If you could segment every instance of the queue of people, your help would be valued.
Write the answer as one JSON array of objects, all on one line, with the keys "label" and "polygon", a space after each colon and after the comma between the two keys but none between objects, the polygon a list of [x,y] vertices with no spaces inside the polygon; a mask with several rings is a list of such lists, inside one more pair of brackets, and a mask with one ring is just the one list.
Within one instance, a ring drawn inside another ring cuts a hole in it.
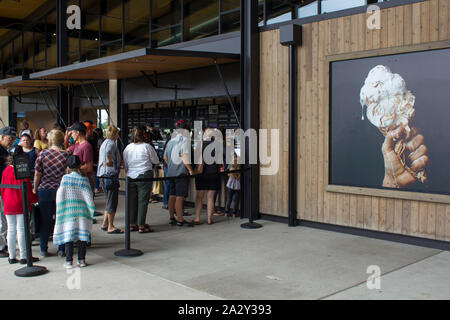
[{"label": "queue of people", "polygon": [[[33,139],[32,132],[27,123],[22,122],[22,129],[18,138],[14,129],[10,127],[0,128],[0,174],[2,184],[20,184],[14,177],[11,161],[12,156],[23,153],[28,155],[33,175],[28,184],[30,190],[29,203],[39,203],[39,238],[41,259],[52,256],[48,249],[49,238],[53,235],[53,245],[57,246],[57,256],[66,258],[65,268],[72,268],[74,242],[78,242],[78,265],[82,267],[86,266],[86,250],[91,241],[91,233],[95,210],[94,197],[101,185],[106,198],[106,202],[101,229],[109,234],[120,234],[125,232],[114,225],[118,204],[119,190],[119,175],[122,167],[129,179],[128,195],[130,230],[142,233],[154,232],[153,228],[146,222],[148,205],[151,200],[153,182],[149,179],[155,176],[155,169],[163,160],[164,176],[168,178],[164,183],[164,204],[169,211],[170,225],[191,226],[203,224],[200,219],[204,196],[207,200],[207,223],[212,225],[215,212],[215,198],[221,186],[219,172],[224,169],[220,163],[207,163],[202,159],[198,165],[191,164],[191,148],[187,124],[182,119],[175,123],[176,132],[168,137],[161,160],[151,142],[156,137],[161,138],[154,129],[143,126],[133,127],[131,141],[121,153],[117,144],[120,129],[110,125],[106,130],[106,138],[89,122],[76,122],[64,131],[57,123],[49,133],[45,128],[37,128]],[[0,208],[2,209],[0,231],[0,257],[8,257],[10,263],[26,263],[25,256],[23,211],[20,190],[1,188]],[[229,216],[238,214],[240,181],[239,173],[229,174],[225,213]],[[191,222],[184,219],[184,201],[188,194],[190,175],[194,175],[197,192],[195,202],[195,217]],[[205,150],[214,138],[210,129],[205,129],[204,142],[200,145],[201,151]],[[227,169],[238,170],[236,154],[233,162]],[[16,259],[16,237],[19,244],[20,260]]]}]

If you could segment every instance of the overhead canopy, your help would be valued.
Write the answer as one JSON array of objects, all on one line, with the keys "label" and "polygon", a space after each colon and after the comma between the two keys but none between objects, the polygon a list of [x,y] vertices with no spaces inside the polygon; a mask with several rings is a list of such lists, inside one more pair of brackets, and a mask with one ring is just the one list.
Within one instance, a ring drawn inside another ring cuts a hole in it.
[{"label": "overhead canopy", "polygon": [[31,74],[29,79],[76,80],[111,80],[141,77],[143,72],[150,74],[155,72],[162,73],[192,69],[214,65],[215,59],[219,65],[239,61],[239,55],[235,54],[216,53],[206,52],[144,48],[107,57],[97,59],[72,65],[65,66]]},{"label": "overhead canopy", "polygon": [[15,95],[36,92],[42,89],[53,89],[61,85],[78,85],[84,81],[98,81],[113,80],[140,77],[144,74],[163,73],[193,69],[227,63],[238,62],[240,58],[238,54],[192,51],[161,49],[154,49],[144,48],[115,55],[84,62],[46,70],[44,71],[32,73],[27,77],[22,76],[0,80],[0,95]]},{"label": "overhead canopy", "polygon": [[18,76],[1,80],[0,81],[0,96],[4,96],[24,94],[36,92],[40,90],[52,90],[56,89],[60,85],[71,85],[80,84],[80,81],[69,81],[47,80],[31,80],[25,76]]}]

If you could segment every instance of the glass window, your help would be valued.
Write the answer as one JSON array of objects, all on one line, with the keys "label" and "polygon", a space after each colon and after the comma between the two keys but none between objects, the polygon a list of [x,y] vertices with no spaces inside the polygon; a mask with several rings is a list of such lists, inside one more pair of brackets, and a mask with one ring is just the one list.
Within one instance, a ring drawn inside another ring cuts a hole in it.
[{"label": "glass window", "polygon": [[267,20],[267,25],[284,22],[284,21],[288,21],[292,19],[292,14],[291,12],[287,12],[287,13],[281,15],[277,17],[273,18]]},{"label": "glass window", "polygon": [[240,12],[238,11],[239,12],[234,12],[223,16],[221,17],[222,29],[221,28],[222,33],[232,32],[235,31],[239,31],[240,29]]},{"label": "glass window", "polygon": [[152,30],[170,26],[172,25],[179,24],[181,20],[181,0],[152,0]]},{"label": "glass window", "polygon": [[219,23],[218,14],[219,10],[218,5],[218,1],[214,0],[198,0],[185,3],[184,31],[184,41],[196,39],[218,34],[218,21]]},{"label": "glass window", "polygon": [[313,16],[318,14],[318,5],[317,1],[315,1],[313,2],[308,4],[300,7],[298,9],[298,18],[303,18]]},{"label": "glass window", "polygon": [[323,13],[327,13],[346,9],[366,5],[366,0],[322,0],[321,5],[322,14]]},{"label": "glass window", "polygon": [[222,12],[236,9],[240,9],[240,0],[222,0],[222,6],[221,10]]}]

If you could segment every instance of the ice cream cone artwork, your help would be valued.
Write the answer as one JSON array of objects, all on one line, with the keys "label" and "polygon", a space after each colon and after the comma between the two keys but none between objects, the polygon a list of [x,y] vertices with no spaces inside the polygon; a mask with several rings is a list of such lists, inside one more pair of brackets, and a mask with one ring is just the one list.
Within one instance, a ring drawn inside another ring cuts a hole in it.
[{"label": "ice cream cone artwork", "polygon": [[[420,154],[419,157],[412,159],[411,155],[418,154],[414,148],[410,147],[412,141],[418,134],[416,129],[412,130],[410,124],[415,112],[414,106],[415,100],[415,96],[407,89],[405,81],[399,74],[394,74],[387,66],[379,65],[371,69],[360,92],[360,101],[362,109],[362,120],[364,120],[364,105],[368,108],[366,114],[368,119],[385,137],[385,142],[383,145],[383,155],[385,159],[386,176],[382,186],[396,188],[405,187],[412,182],[417,181],[424,183],[427,178],[423,169],[428,159],[425,154]],[[418,166],[416,160],[422,161],[424,165]],[[389,150],[385,147],[390,145],[392,150]],[[405,175],[409,175],[410,179],[405,179]],[[419,145],[415,147],[419,150]],[[392,132],[396,132],[395,136]]]}]

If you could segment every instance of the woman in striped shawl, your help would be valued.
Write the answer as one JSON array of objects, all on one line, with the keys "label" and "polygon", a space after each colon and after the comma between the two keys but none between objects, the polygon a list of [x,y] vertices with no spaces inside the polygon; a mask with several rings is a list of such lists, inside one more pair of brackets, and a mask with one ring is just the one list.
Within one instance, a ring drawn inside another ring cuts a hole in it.
[{"label": "woman in striped shawl", "polygon": [[53,238],[54,245],[58,245],[65,244],[66,258],[66,262],[64,266],[69,269],[72,268],[73,260],[73,253],[74,241],[78,241],[78,263],[81,268],[86,266],[85,259],[87,243],[89,241],[94,213],[94,205],[92,192],[88,178],[80,171],[81,162],[78,156],[72,155],[67,158],[68,174],[64,175],[56,196],[56,220]]}]

